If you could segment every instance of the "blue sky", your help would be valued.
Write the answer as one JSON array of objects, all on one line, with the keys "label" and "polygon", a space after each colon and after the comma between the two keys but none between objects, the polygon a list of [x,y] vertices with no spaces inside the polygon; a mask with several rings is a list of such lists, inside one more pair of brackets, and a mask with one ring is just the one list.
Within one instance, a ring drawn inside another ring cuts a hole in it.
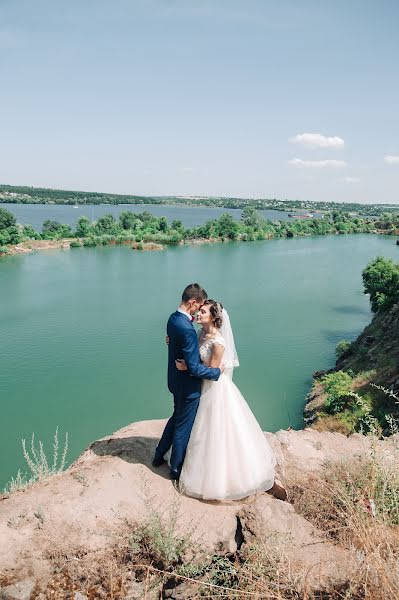
[{"label": "blue sky", "polygon": [[399,203],[399,37],[397,33],[399,3],[393,0],[333,0],[239,0],[0,0],[0,45],[1,106],[0,183],[141,194],[208,195]]}]

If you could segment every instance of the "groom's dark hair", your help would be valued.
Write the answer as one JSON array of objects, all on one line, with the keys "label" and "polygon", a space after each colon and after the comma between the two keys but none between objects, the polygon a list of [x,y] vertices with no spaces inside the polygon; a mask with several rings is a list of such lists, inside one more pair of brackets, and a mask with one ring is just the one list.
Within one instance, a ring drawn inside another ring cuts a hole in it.
[{"label": "groom's dark hair", "polygon": [[207,300],[207,294],[203,288],[197,283],[192,283],[187,286],[184,290],[182,296],[182,302],[185,304],[191,300],[202,301]]}]

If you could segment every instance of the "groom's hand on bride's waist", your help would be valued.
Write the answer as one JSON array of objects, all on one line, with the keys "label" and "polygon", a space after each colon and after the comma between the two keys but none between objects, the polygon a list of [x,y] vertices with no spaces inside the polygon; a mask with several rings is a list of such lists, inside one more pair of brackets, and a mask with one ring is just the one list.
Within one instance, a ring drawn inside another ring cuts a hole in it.
[{"label": "groom's hand on bride's waist", "polygon": [[187,365],[184,359],[176,359],[175,363],[176,367],[179,371],[186,371],[188,370]]},{"label": "groom's hand on bride's waist", "polygon": [[[184,359],[176,359],[175,362],[176,368],[180,371],[187,371],[188,369],[187,365]],[[221,374],[224,372],[225,368],[224,364],[221,364],[219,368]]]}]

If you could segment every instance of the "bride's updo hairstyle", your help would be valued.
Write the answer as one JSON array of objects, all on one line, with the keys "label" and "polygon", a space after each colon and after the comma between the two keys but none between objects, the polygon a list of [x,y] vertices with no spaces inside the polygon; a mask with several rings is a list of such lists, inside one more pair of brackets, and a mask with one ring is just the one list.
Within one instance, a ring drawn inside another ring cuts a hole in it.
[{"label": "bride's updo hairstyle", "polygon": [[220,329],[222,322],[222,317],[223,305],[219,302],[212,299],[208,299],[202,304],[209,307],[209,309],[213,324],[216,328]]}]

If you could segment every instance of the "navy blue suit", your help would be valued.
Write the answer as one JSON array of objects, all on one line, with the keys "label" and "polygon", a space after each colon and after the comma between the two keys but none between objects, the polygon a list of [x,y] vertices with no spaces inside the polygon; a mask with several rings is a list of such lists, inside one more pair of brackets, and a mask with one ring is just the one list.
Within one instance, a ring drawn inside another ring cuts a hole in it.
[{"label": "navy blue suit", "polygon": [[[169,317],[166,333],[169,337],[168,354],[168,387],[174,398],[174,411],[166,426],[156,450],[155,458],[162,458],[172,445],[171,466],[172,475],[179,475],[182,467],[186,450],[198,407],[201,393],[201,379],[218,380],[220,376],[220,368],[210,368],[202,364],[200,359],[197,334],[189,318],[178,310]],[[175,361],[184,358],[188,371],[180,371],[176,368]]]}]

